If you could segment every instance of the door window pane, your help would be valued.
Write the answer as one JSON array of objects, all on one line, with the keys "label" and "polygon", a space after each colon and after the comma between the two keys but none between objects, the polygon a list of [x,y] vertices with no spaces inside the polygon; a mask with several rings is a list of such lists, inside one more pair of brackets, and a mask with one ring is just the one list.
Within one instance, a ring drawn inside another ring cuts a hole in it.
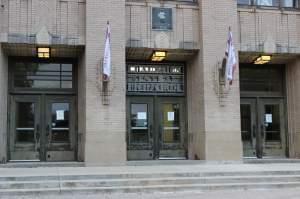
[{"label": "door window pane", "polygon": [[163,104],[163,133],[162,131],[163,141],[165,143],[169,143],[180,142],[180,117],[179,104]]},{"label": "door window pane", "polygon": [[16,105],[16,111],[17,109],[16,116],[16,142],[34,142],[34,136],[35,116],[35,108],[34,103],[30,102],[17,102]]},{"label": "door window pane", "polygon": [[279,0],[257,0],[257,5],[266,6],[279,6]]},{"label": "door window pane", "polygon": [[149,138],[148,131],[149,133],[148,126],[148,105],[146,104],[131,104],[131,127],[130,142],[133,143],[147,143],[149,142]]},{"label": "door window pane", "polygon": [[269,66],[241,65],[240,70],[240,88],[241,92],[254,92],[275,93],[283,93],[283,86],[284,68],[279,66]]},{"label": "door window pane", "polygon": [[69,103],[52,103],[52,114],[51,133],[51,141],[54,142],[69,142],[69,136],[70,128],[69,130],[70,114],[70,107]]},{"label": "door window pane", "polygon": [[242,140],[244,142],[246,141],[250,142],[252,138],[251,135],[251,108],[249,104],[242,104],[241,107],[241,122]]},{"label": "door window pane", "polygon": [[277,105],[266,105],[265,104],[264,126],[265,124],[265,140],[268,141],[279,141],[281,140],[280,131],[280,111],[278,103]]},{"label": "door window pane", "polygon": [[294,0],[282,0],[282,1],[281,4],[282,2],[282,7],[294,7]]},{"label": "door window pane", "polygon": [[255,134],[255,130],[256,132],[255,126],[253,123],[252,119],[251,104],[241,104],[241,134],[243,145],[243,155],[246,157],[251,157],[255,155],[256,154],[255,149],[256,145]]},{"label": "door window pane", "polygon": [[238,4],[243,5],[251,5],[251,0],[238,0]]}]

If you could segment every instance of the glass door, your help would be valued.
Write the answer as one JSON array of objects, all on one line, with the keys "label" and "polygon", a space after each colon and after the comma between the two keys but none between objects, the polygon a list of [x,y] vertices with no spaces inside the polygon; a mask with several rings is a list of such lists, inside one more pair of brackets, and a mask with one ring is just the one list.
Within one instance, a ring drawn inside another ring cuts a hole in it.
[{"label": "glass door", "polygon": [[41,153],[40,149],[41,145],[41,132],[40,115],[41,101],[39,96],[11,96],[10,119],[10,133],[9,138],[10,160],[15,161],[41,161]]},{"label": "glass door", "polygon": [[162,97],[157,99],[157,105],[157,128],[156,145],[155,149],[157,149],[155,152],[157,157],[160,159],[174,159],[176,158],[185,159],[186,157],[187,146],[185,146],[186,141],[185,126],[185,121],[184,98],[170,98]]},{"label": "glass door", "polygon": [[263,153],[263,156],[284,157],[286,149],[286,136],[284,118],[285,118],[283,100],[279,99],[260,99],[259,107],[260,123],[261,145]]},{"label": "glass door", "polygon": [[256,135],[257,130],[256,109],[256,100],[254,99],[241,99],[241,105],[240,109],[241,113],[241,134],[243,146],[243,151],[244,157],[254,157],[257,155],[256,152]]},{"label": "glass door", "polygon": [[243,145],[243,151],[244,157],[256,157],[260,158],[267,157],[286,157],[286,131],[285,124],[284,103],[282,99],[260,98],[242,98],[241,101],[241,134]]},{"label": "glass door", "polygon": [[49,161],[70,161],[75,160],[76,149],[75,117],[76,119],[75,104],[73,97],[61,96],[46,96],[45,104],[46,106],[45,134],[44,146],[45,150],[46,160]]},{"label": "glass door", "polygon": [[153,97],[132,97],[127,99],[127,156],[128,160],[145,160],[154,158],[153,151]]}]

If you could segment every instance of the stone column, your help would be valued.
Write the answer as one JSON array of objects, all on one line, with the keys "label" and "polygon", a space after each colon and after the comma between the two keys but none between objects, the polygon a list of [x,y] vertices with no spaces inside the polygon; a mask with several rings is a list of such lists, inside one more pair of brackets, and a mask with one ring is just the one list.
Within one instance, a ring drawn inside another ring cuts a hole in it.
[{"label": "stone column", "polygon": [[7,97],[8,83],[8,74],[7,57],[4,53],[0,42],[0,163],[3,163],[7,161],[7,136],[8,132],[7,125],[7,101],[8,95]]},{"label": "stone column", "polygon": [[228,30],[230,26],[233,33],[234,43],[237,53],[239,48],[238,42],[237,17],[237,1],[233,0],[213,0],[211,1],[199,1],[200,11],[199,12],[200,20],[200,51],[198,56],[192,65],[192,70],[196,73],[190,77],[194,79],[195,84],[200,84],[194,86],[196,92],[192,92],[192,98],[194,99],[192,103],[194,112],[189,118],[192,118],[193,134],[194,155],[189,155],[200,159],[213,160],[241,160],[242,156],[242,147],[240,125],[240,107],[239,80],[238,69],[235,73],[233,85],[227,85],[223,94],[218,92],[218,83],[216,75],[216,68],[221,63],[225,55],[226,43],[228,36]]},{"label": "stone column", "polygon": [[289,139],[287,143],[289,143],[289,154],[290,158],[300,158],[300,122],[299,124],[300,118],[300,102],[299,104],[300,98],[300,60],[299,58],[287,65],[286,69],[287,101],[287,108],[288,128],[286,129],[288,133],[288,137]]},{"label": "stone column", "polygon": [[[85,115],[86,119],[85,124],[85,161],[87,165],[103,165],[124,164],[126,161],[126,109],[125,105],[126,95],[125,38],[125,0],[86,0],[86,37],[85,60],[85,67],[84,71],[85,79]],[[99,69],[104,52],[104,48],[106,24],[109,20],[111,27],[111,44],[112,76],[108,86],[108,95],[107,99],[108,105],[104,105],[103,101],[101,81],[101,74]]]}]

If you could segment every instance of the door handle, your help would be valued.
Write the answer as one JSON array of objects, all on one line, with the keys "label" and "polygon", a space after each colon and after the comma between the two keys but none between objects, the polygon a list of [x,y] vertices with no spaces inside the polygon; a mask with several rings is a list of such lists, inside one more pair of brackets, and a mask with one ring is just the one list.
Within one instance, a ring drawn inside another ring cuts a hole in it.
[{"label": "door handle", "polygon": [[256,136],[256,125],[253,125],[252,129],[253,127],[252,131],[252,135],[254,139]]},{"label": "door handle", "polygon": [[265,135],[264,126],[265,125],[261,125],[261,135],[264,140]]},{"label": "door handle", "polygon": [[46,136],[49,137],[50,131],[50,127],[49,123],[46,127]]},{"label": "door handle", "polygon": [[39,147],[40,135],[40,131],[39,124],[36,124],[36,127],[35,132],[36,130],[35,135],[35,150],[38,151],[39,151]]},{"label": "door handle", "polygon": [[149,133],[151,140],[153,136],[152,127],[152,123],[149,127],[150,129],[149,128],[150,131]]},{"label": "door handle", "polygon": [[36,127],[36,141],[39,141],[40,137],[40,131],[39,133],[40,128],[39,130],[39,124],[37,124]]},{"label": "door handle", "polygon": [[48,141],[47,145],[49,149],[51,141],[50,128],[50,124],[48,124],[46,128],[46,136]]}]

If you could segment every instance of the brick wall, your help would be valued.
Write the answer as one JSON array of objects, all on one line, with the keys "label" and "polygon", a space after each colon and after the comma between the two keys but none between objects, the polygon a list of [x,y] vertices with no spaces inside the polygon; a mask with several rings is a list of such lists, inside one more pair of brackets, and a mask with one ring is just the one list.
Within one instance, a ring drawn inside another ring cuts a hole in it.
[{"label": "brick wall", "polygon": [[[126,99],[125,48],[125,0],[86,0],[86,36],[85,61],[85,98],[86,102],[85,106],[86,114],[86,132],[85,155],[85,160],[88,165],[99,164],[121,164],[126,162],[126,144],[125,140],[126,134],[126,116],[125,103]],[[109,105],[103,105],[102,91],[101,82],[101,74],[99,71],[100,64],[103,57],[106,25],[107,20],[111,25],[112,78],[108,86],[108,101]]]},{"label": "brick wall", "polygon": [[238,13],[240,35],[241,51],[248,52],[258,52],[281,53],[300,53],[300,13],[297,11],[268,10],[260,9],[251,9],[239,8]]},{"label": "brick wall", "polygon": [[85,28],[85,0],[65,0],[63,1],[57,0],[2,0],[0,10],[0,35],[1,33],[0,41],[7,42],[28,43],[28,39],[26,37],[33,35],[40,31],[42,27],[46,27],[47,31],[57,40],[56,43],[66,44],[70,43],[73,44],[84,44]]},{"label": "brick wall", "polygon": [[[129,47],[157,48],[167,48],[176,49],[180,48],[191,49],[199,49],[199,19],[198,15],[199,11],[197,5],[185,5],[184,3],[180,3],[176,4],[175,2],[161,3],[157,1],[151,2],[144,2],[142,1],[138,3],[136,2],[126,2],[126,46]],[[159,7],[172,8],[173,22],[173,29],[169,31],[164,31],[152,30],[152,7]],[[162,40],[167,42],[157,42]]]}]

